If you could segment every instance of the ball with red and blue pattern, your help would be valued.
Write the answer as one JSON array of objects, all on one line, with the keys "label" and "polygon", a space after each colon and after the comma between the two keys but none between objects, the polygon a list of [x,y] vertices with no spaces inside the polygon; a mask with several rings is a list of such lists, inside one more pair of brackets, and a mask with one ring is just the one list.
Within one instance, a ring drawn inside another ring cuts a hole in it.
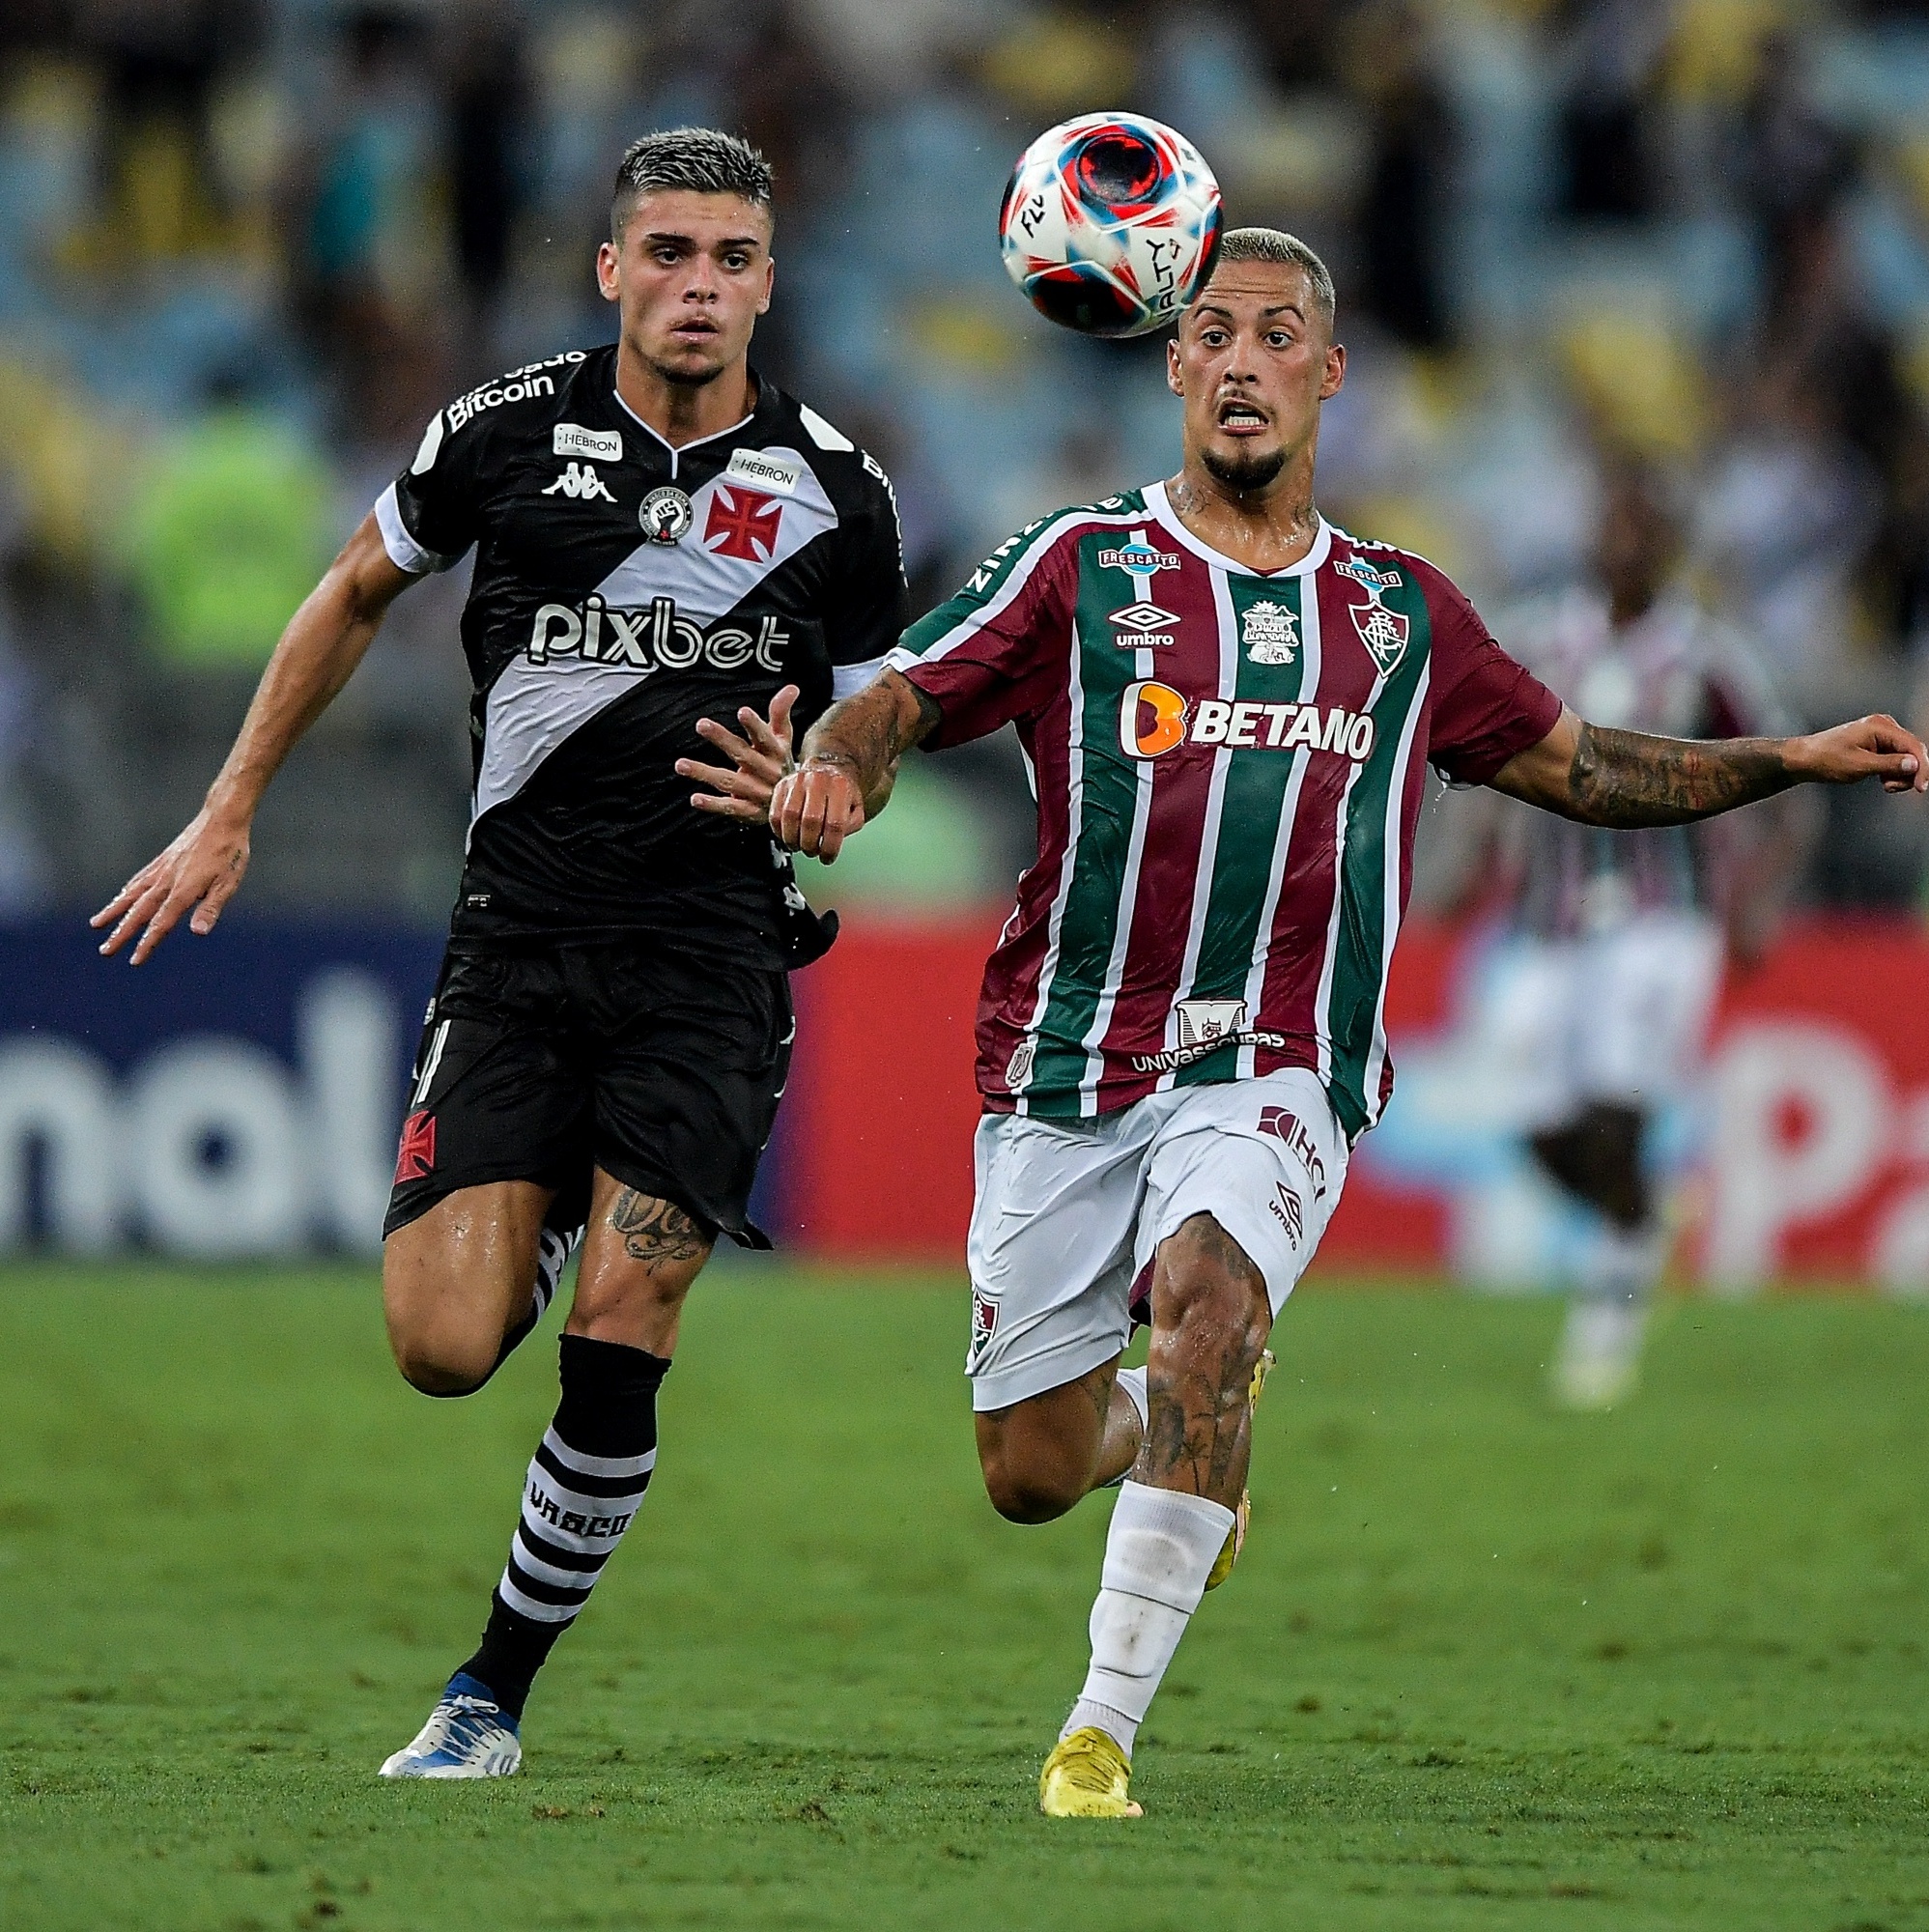
[{"label": "ball with red and blue pattern", "polygon": [[1222,228],[1221,193],[1200,152],[1178,131],[1151,118],[1123,111],[1085,115],[1048,129],[1026,149],[1006,187],[999,217],[1002,255],[1007,271],[1035,307],[1051,320],[1080,332],[1108,337],[1135,337],[1173,325],[1208,275]]}]

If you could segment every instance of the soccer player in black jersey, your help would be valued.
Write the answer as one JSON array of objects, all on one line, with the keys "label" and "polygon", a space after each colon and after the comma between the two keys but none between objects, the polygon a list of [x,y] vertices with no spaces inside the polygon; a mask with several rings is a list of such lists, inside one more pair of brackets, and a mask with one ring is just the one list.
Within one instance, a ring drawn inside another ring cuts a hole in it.
[{"label": "soccer player in black jersey", "polygon": [[474,808],[450,942],[412,1076],[385,1235],[383,1293],[391,1345],[405,1378],[434,1396],[473,1392],[543,1315],[578,1231],[587,1227],[578,1286],[561,1340],[561,1404],[529,1466],[521,1515],[479,1649],[454,1675],[421,1734],[382,1768],[388,1776],[505,1776],[520,1764],[519,1721],[533,1677],[638,1509],[656,1458],[655,1397],[674,1346],[682,1301],[720,1234],[763,1246],[746,1207],[784,1078],[793,1025],[785,973],[829,943],[764,826],[762,801],[788,759],[791,731],[868,682],[896,639],[904,595],[895,505],[882,469],[828,422],[755,376],[747,348],[773,291],[771,170],[744,142],[707,129],[678,129],[638,140],[623,157],[596,274],[620,315],[617,344],[520,368],[451,402],[285,631],[228,758],[195,819],[94,919],[138,965],[181,920],[206,934],[241,881],[255,807],[285,754],[344,685],[401,590],[476,552],[461,634],[473,683]]}]

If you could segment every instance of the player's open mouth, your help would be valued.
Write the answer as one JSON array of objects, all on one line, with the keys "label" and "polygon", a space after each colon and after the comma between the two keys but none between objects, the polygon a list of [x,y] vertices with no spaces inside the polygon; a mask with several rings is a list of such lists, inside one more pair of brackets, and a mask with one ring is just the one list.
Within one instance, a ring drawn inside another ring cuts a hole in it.
[{"label": "player's open mouth", "polygon": [[1269,417],[1253,404],[1237,401],[1228,401],[1220,405],[1217,417],[1219,427],[1239,434],[1255,434],[1269,426]]}]

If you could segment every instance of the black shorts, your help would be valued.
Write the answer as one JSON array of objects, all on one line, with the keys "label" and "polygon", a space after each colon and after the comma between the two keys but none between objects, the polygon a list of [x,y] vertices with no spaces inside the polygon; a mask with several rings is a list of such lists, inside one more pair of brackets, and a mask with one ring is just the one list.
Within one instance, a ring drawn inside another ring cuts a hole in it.
[{"label": "black shorts", "polygon": [[712,1239],[719,1230],[752,1247],[770,1244],[746,1219],[750,1194],[786,1077],[794,1025],[786,973],[637,940],[447,954],[423,1033],[410,1090],[384,1235],[403,1227],[457,1189],[505,1179],[528,1179],[559,1191],[548,1220],[571,1230],[586,1218],[592,1167],[685,1209]]}]

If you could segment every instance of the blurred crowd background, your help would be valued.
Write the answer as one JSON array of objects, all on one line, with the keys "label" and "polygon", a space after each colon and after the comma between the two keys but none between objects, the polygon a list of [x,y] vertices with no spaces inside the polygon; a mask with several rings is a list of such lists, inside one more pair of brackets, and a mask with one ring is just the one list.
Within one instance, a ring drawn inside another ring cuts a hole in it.
[{"label": "blurred crowd background", "polygon": [[[1913,4],[1797,5],[1769,0],[1362,0],[1040,7],[1010,0],[540,0],[357,6],[323,0],[10,0],[0,14],[0,916],[95,904],[192,812],[284,619],[446,398],[495,371],[612,335],[590,274],[615,157],[639,131],[700,121],[751,136],[779,168],[779,296],[754,359],[873,450],[896,480],[914,594],[926,606],[1027,517],[1172,469],[1177,441],[1158,344],[1089,344],[1033,318],[1000,269],[993,215],[1011,160],[1044,125],[1092,107],[1139,107],[1180,126],[1216,167],[1232,218],[1302,233],[1334,266],[1353,372],[1323,432],[1321,506],[1352,529],[1417,547],[1457,575],[1505,637],[1507,609],[1587,574],[1604,475],[1631,459],[1662,472],[1681,505],[1683,570],[1745,637],[1794,715],[1818,721],[1882,705],[1923,724],[1929,680],[1929,22]],[[455,885],[468,784],[457,572],[402,599],[365,668],[272,792],[258,830],[250,902],[440,922]],[[922,768],[833,882],[845,896],[923,910],[997,896],[1027,854],[1023,786],[996,749]],[[1799,890],[1810,903],[1922,909],[1929,865],[1923,818],[1857,793],[1833,798]]]}]

